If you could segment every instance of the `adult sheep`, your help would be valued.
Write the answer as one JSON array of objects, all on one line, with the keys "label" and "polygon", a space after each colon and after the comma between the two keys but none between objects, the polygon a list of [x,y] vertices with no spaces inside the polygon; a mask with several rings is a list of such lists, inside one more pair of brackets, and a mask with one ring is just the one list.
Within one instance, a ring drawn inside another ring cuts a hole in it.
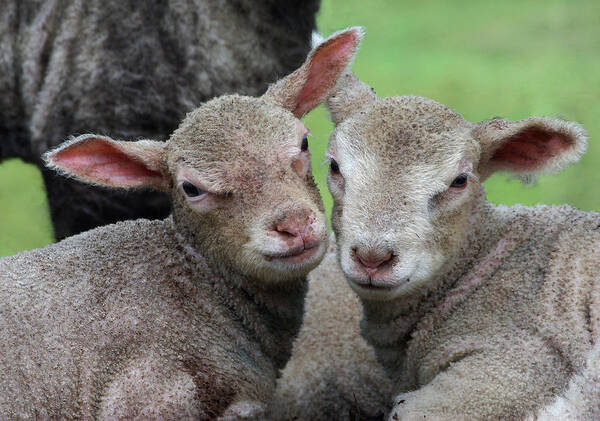
[{"label": "adult sheep", "polygon": [[166,140],[186,113],[210,98],[228,93],[255,95],[262,93],[270,83],[299,66],[308,53],[319,1],[235,0],[167,0],[144,2],[129,0],[60,1],[56,0],[7,0],[0,3],[0,160],[17,156],[42,168],[55,235],[59,239],[98,226],[125,219],[166,217],[170,207],[168,197],[160,192],[142,191],[126,194],[108,189],[94,189],[77,181],[58,176],[42,166],[41,155],[64,140],[68,135],[94,132],[117,138]]}]

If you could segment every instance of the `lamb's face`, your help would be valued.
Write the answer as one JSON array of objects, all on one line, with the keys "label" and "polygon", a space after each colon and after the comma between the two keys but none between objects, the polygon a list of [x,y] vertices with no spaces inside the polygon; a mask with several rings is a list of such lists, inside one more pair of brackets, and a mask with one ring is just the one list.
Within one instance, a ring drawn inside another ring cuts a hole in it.
[{"label": "lamb's face", "polygon": [[321,199],[311,173],[307,128],[291,112],[260,98],[241,97],[236,95],[224,97],[208,102],[189,115],[168,142],[168,167],[173,179],[174,217],[177,226],[193,246],[213,262],[265,279],[295,278],[305,275],[321,261],[327,246],[327,228]]},{"label": "lamb's face", "polygon": [[332,135],[328,152],[331,163],[328,183],[335,201],[332,220],[338,243],[341,266],[354,290],[363,297],[369,299],[391,299],[423,285],[433,278],[445,262],[452,257],[464,239],[478,183],[477,167],[479,154],[479,145],[470,134],[473,125],[443,105],[419,97],[396,97],[379,100],[338,126]]}]

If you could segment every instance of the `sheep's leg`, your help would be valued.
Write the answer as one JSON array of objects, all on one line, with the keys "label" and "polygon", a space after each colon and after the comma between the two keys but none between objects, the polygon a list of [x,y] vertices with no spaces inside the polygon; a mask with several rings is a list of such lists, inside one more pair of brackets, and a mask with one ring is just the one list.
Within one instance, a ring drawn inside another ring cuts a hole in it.
[{"label": "sheep's leg", "polygon": [[114,377],[106,389],[101,404],[100,419],[189,419],[214,420],[253,419],[263,413],[262,405],[254,401],[241,399],[239,390],[235,381],[227,382],[225,373],[220,372],[218,368],[202,366],[200,362],[190,361],[177,362],[166,360],[155,353],[151,353],[132,361]]},{"label": "sheep's leg", "polygon": [[511,349],[519,349],[520,344],[507,344],[501,349],[481,351],[456,362],[450,362],[447,368],[418,390],[398,395],[394,400],[394,407],[389,416],[390,421],[467,419],[472,420],[507,419],[521,419],[542,403],[548,403],[556,392],[564,387],[564,368],[553,353],[541,349],[537,352],[514,353]]},{"label": "sheep's leg", "polygon": [[260,420],[264,419],[266,405],[258,401],[241,399],[231,404],[218,419],[220,421],[249,420]]},{"label": "sheep's leg", "polygon": [[581,371],[575,374],[571,379],[568,387],[564,393],[556,398],[551,404],[543,408],[536,414],[526,418],[526,421],[549,421],[556,420],[569,421],[596,420],[600,419],[600,343],[596,345],[589,354],[587,358],[586,364]]},{"label": "sheep's leg", "polygon": [[[541,408],[536,414],[532,414],[527,420],[600,420],[600,279],[597,274],[600,267],[600,254],[597,245],[600,241],[600,228],[595,222],[590,226],[584,226],[583,230],[572,230],[563,232],[555,245],[555,250],[547,270],[549,274],[542,294],[542,310],[539,323],[543,330],[562,350],[563,354],[569,355],[574,362],[574,374],[570,379],[568,388],[557,395],[555,400],[549,405]],[[579,252],[573,253],[572,244],[578,244]]]},{"label": "sheep's leg", "polygon": [[2,0],[0,4],[0,51],[0,105],[0,162],[4,159],[17,157],[27,160],[31,159],[31,142],[22,102],[19,93],[18,81],[21,76],[17,74],[17,67],[15,63],[19,55],[18,46],[20,18],[21,14],[18,10],[22,7],[18,1]]},{"label": "sheep's leg", "polygon": [[99,415],[99,419],[202,419],[201,404],[194,381],[193,376],[175,367],[171,364],[166,364],[158,359],[150,357],[137,360],[130,364],[113,379],[107,389],[102,399],[101,408]]}]

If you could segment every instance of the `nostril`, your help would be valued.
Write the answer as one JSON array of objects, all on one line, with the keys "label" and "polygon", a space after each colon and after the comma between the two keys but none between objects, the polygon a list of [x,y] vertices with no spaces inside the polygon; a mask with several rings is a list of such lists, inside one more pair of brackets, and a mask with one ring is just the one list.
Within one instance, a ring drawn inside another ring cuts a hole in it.
[{"label": "nostril", "polygon": [[300,234],[300,230],[299,229],[295,227],[278,225],[275,227],[275,231],[279,233],[281,235],[287,237],[296,237]]},{"label": "nostril", "polygon": [[371,269],[375,269],[389,262],[393,258],[393,254],[390,250],[383,254],[371,251],[365,253],[358,250],[355,247],[353,250],[355,254],[357,260],[365,267]]},{"label": "nostril", "polygon": [[280,220],[274,224],[272,230],[284,237],[300,237],[310,239],[314,236],[316,216],[311,210],[302,210],[289,215],[285,218]]}]

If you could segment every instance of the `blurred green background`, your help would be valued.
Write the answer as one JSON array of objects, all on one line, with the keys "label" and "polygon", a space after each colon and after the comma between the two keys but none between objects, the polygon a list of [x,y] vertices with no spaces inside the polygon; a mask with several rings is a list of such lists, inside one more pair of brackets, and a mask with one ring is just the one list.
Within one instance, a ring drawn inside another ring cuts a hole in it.
[{"label": "blurred green background", "polygon": [[[538,0],[462,1],[423,0],[405,1],[383,0],[323,0],[318,20],[320,30],[325,36],[346,26],[363,25],[367,32],[353,69],[361,79],[370,84],[380,96],[414,94],[429,97],[449,106],[471,121],[479,121],[497,116],[517,120],[533,115],[556,116],[581,123],[589,132],[590,146],[582,161],[555,176],[543,176],[534,186],[524,186],[504,175],[495,175],[485,183],[489,199],[494,202],[508,204],[567,203],[584,210],[600,210],[600,19],[600,3],[596,0]],[[36,168],[11,159],[0,164],[0,256],[45,245],[53,241],[43,183]],[[331,125],[325,110],[321,106],[305,119],[312,132],[311,147],[314,171],[329,212],[331,200],[325,184],[326,168],[321,166]]]}]

